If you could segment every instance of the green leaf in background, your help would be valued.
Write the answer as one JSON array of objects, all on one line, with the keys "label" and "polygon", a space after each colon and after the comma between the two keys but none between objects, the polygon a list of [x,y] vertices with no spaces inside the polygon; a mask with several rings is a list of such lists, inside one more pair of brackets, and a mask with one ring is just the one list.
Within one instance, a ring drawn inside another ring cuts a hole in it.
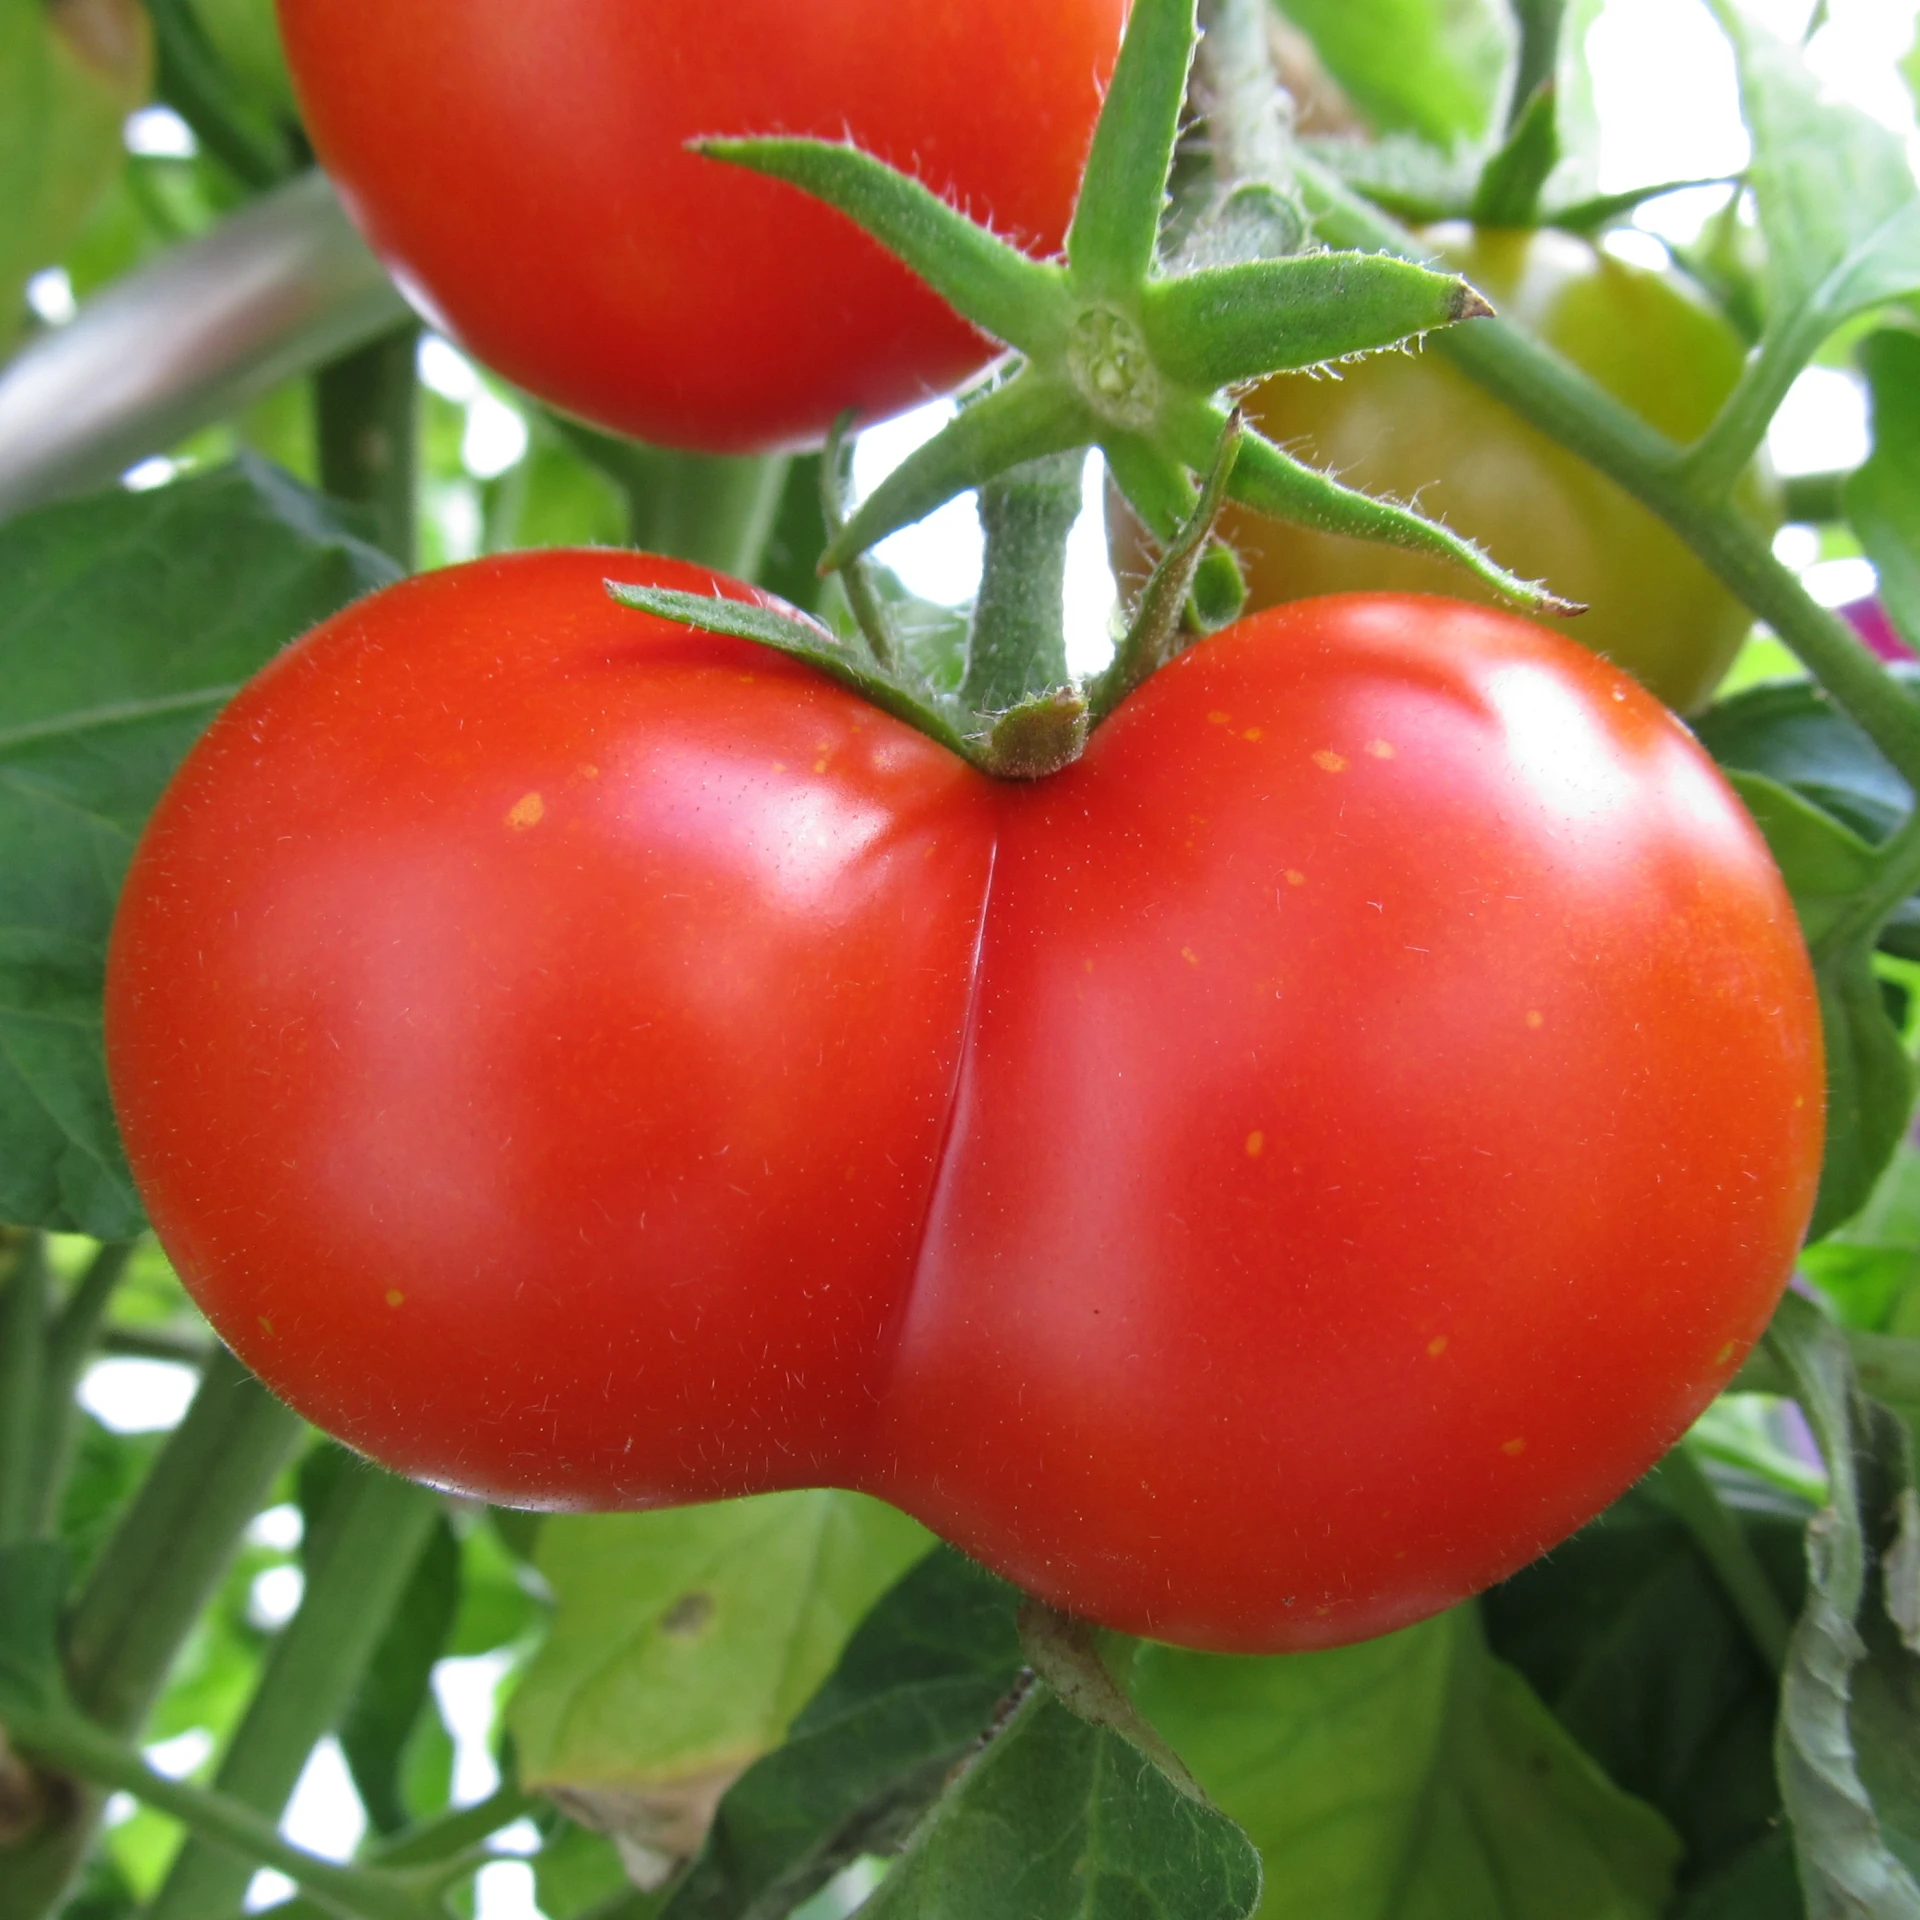
[{"label": "green leaf in background", "polygon": [[1802,1266],[1848,1327],[1912,1337],[1920,1335],[1920,1150],[1908,1139],[1898,1148],[1864,1208],[1840,1230],[1802,1251]]},{"label": "green leaf in background", "polygon": [[122,125],[127,114],[147,98],[152,66],[152,36],[140,0],[0,0],[0,208],[0,357],[14,344],[26,319],[23,291],[32,274],[60,259],[123,164]]},{"label": "green leaf in background", "polygon": [[1749,18],[1732,0],[1710,0],[1714,11],[1733,43],[1753,155],[1748,175],[1767,245],[1767,355],[1788,379],[1840,322],[1872,305],[1902,297],[1920,287],[1920,192],[1900,138],[1859,110],[1827,101],[1798,53]]},{"label": "green leaf in background", "polygon": [[763,1920],[787,1911],[860,1855],[893,1852],[975,1743],[1022,1668],[1016,1623],[1018,1592],[943,1545],[913,1567],[861,1624],[829,1679],[801,1714],[784,1744],[752,1765],[723,1798],[705,1845],[662,1913],[662,1920]]},{"label": "green leaf in background", "polygon": [[1494,128],[1513,40],[1509,16],[1497,0],[1277,0],[1280,10],[1308,36],[1325,67],[1378,133],[1407,131],[1442,149],[1483,140]]},{"label": "green leaf in background", "polygon": [[207,39],[251,100],[292,120],[296,115],[294,94],[279,33],[273,0],[193,0],[193,12]]},{"label": "green leaf in background", "polygon": [[[1694,1902],[1727,1899],[1734,1887],[1756,1902],[1759,1884],[1781,1884],[1799,1914],[1791,1853],[1774,1845],[1781,1804],[1770,1755],[1778,1685],[1710,1564],[1665,1496],[1663,1478],[1656,1475],[1636,1487],[1568,1542],[1482,1597],[1480,1605],[1491,1647],[1525,1676],[1563,1727],[1620,1787],[1655,1806],[1684,1841],[1680,1910],[1692,1917]],[[1789,1615],[1798,1611],[1803,1593],[1805,1505],[1741,1477],[1720,1475],[1718,1488]]]},{"label": "green leaf in background", "polygon": [[1155,1763],[1122,1736],[1075,1717],[1043,1683],[1038,1683],[930,1813],[896,1866],[860,1910],[865,1920],[916,1920],[935,1913],[950,1920],[1184,1920],[1242,1920],[1257,1908],[1261,1884],[1261,1862],[1247,1836],[1219,1811],[1180,1792]]},{"label": "green leaf in background", "polygon": [[0,1220],[130,1238],[143,1222],[113,1127],[99,1034],[105,943],[120,880],[145,818],[184,752],[238,684],[288,641],[356,596],[395,577],[391,561],[351,536],[326,502],[260,463],[244,462],[149,493],[116,492],[32,512],[0,526]]},{"label": "green leaf in background", "polygon": [[1871,389],[1874,430],[1873,455],[1848,480],[1844,498],[1848,517],[1878,575],[1880,599],[1899,633],[1920,646],[1920,335],[1886,328],[1870,335],[1859,347],[1859,360]]},{"label": "green leaf in background", "polygon": [[619,1836],[643,1871],[651,1855],[660,1874],[699,1846],[720,1796],[745,1767],[779,1743],[875,1600],[932,1544],[924,1528],[876,1500],[852,1493],[815,1489],[651,1513],[551,1517],[541,1529],[536,1562],[555,1595],[556,1612],[546,1641],[515,1691],[508,1715],[524,1784],[553,1794],[569,1811]]},{"label": "green leaf in background", "polygon": [[[1812,1303],[1789,1293],[1765,1340],[1787,1372],[1828,1465],[1833,1502],[1808,1525],[1808,1595],[1789,1650],[1776,1743],[1779,1777],[1812,1920],[1920,1920],[1920,1805],[1912,1798],[1911,1709],[1916,1697],[1916,1653],[1902,1642],[1895,1614],[1910,1613],[1912,1567],[1888,1550],[1914,1507],[1911,1442],[1899,1420],[1859,1396],[1844,1336]],[[1883,1790],[1893,1795],[1884,1822],[1876,1801]]]},{"label": "green leaf in background", "polygon": [[1330,1652],[1265,1659],[1194,1653],[1154,1646],[1142,1649],[1133,1679],[1134,1698],[1223,1809],[1244,1826],[1264,1856],[1267,1920],[1606,1920],[1654,1920],[1665,1913],[1680,1845],[1658,1813],[1614,1787],[1559,1726],[1520,1676],[1488,1653],[1476,1613],[1470,1605],[1386,1638]]}]

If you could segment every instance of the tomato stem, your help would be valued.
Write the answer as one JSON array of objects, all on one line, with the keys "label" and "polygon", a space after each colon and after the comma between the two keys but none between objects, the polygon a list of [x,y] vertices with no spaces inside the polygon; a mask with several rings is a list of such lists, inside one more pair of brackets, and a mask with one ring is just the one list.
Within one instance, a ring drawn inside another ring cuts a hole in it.
[{"label": "tomato stem", "polygon": [[1057,454],[1022,464],[987,482],[979,491],[979,513],[984,535],[983,572],[971,622],[961,697],[976,713],[998,713],[1068,682],[1063,609],[1067,541],[1081,506],[1082,457],[1077,452]]},{"label": "tomato stem", "polygon": [[134,1251],[133,1242],[111,1242],[101,1245],[64,1304],[49,1322],[43,1357],[40,1421],[34,1467],[35,1508],[32,1537],[45,1537],[54,1531],[80,1425],[74,1394],[82,1370],[93,1352],[102,1320]]},{"label": "tomato stem", "polygon": [[49,1277],[44,1236],[38,1232],[7,1230],[0,1246],[8,1257],[4,1293],[0,1293],[0,1548],[34,1538],[38,1531],[37,1465],[40,1457],[48,1336]]},{"label": "tomato stem", "polygon": [[320,483],[333,497],[370,508],[375,519],[375,541],[405,569],[414,567],[418,428],[416,360],[420,328],[410,322],[322,367],[314,377],[313,397]]},{"label": "tomato stem", "polygon": [[[265,1817],[279,1816],[314,1745],[338,1722],[355,1693],[441,1512],[436,1493],[357,1462],[341,1477],[307,1551],[307,1580],[300,1608],[274,1641],[257,1686],[214,1779],[215,1791]],[[251,1868],[215,1838],[189,1840],[148,1908],[149,1920],[192,1920],[237,1908],[245,1893]]]}]

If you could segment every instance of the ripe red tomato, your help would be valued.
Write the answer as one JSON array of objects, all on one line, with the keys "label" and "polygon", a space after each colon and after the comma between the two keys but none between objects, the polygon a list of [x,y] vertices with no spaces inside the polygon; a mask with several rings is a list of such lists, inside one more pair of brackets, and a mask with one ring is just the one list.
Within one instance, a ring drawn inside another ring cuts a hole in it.
[{"label": "ripe red tomato", "polygon": [[1399,1626],[1493,1581],[1562,1537],[1644,1470],[1723,1383],[1770,1314],[1807,1218],[1821,1151],[1821,1059],[1813,991],[1788,901],[1750,821],[1679,723],[1602,660],[1510,615],[1421,597],[1355,596],[1278,608],[1195,647],[1124,703],[1073,768],[1034,785],[998,784],[787,658],[615,608],[602,576],[706,589],[712,576],[645,556],[549,551],[420,576],[345,611],[265,670],[205,735],[162,802],[130,872],[110,959],[108,1053],[129,1151],[163,1243],[223,1335],[303,1413],[398,1470],[509,1503],[619,1508],[834,1481],[880,1493],[1056,1604],[1118,1627],[1229,1650],[1327,1645]]},{"label": "ripe red tomato", "polygon": [[378,8],[329,0],[279,0],[279,17],[307,126],[323,161],[372,245],[425,314],[508,378],[567,411],[658,443],[731,453],[816,440],[846,407],[877,418],[958,383],[995,349],[849,221],[793,188],[684,151],[696,135],[783,133],[852,138],[1038,254],[1060,246],[1125,14],[1125,0],[971,0],[964,6],[865,0],[574,0],[561,11],[514,0],[420,0]]}]

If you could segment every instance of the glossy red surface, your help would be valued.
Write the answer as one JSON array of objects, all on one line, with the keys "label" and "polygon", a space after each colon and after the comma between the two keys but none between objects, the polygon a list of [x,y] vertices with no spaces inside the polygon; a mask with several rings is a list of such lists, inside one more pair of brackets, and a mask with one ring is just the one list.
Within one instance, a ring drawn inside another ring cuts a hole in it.
[{"label": "glossy red surface", "polygon": [[407,5],[279,0],[280,20],[308,131],[366,237],[425,314],[506,377],[570,412],[660,444],[733,452],[816,441],[844,408],[875,419],[950,388],[990,358],[992,346],[843,217],[793,188],[685,151],[695,136],[785,133],[854,139],[1038,255],[1060,246],[1125,14],[1125,0],[970,0],[966,6],[882,0],[578,0],[532,11],[519,0],[409,0]]},{"label": "glossy red surface", "polygon": [[1114,1626],[1221,1649],[1326,1645],[1403,1625],[1500,1577],[1575,1528],[1649,1465],[1728,1378],[1778,1298],[1809,1210],[1821,1149],[1821,1057],[1811,982],[1786,895],[1749,820],[1678,722],[1604,661],[1519,619],[1447,601],[1369,596],[1291,604],[1197,646],[1128,700],[1073,769],[1034,785],[995,785],[904,726],[782,658],[614,607],[603,575],[705,588],[712,576],[638,556],[546,552],[422,576],[348,610],[271,666],[214,724],[165,798],[130,874],[109,973],[109,1059],[130,1154],[164,1244],[226,1338],[309,1417],[399,1469],[511,1503],[627,1506],[831,1481],[879,1492],[1055,1603]]}]

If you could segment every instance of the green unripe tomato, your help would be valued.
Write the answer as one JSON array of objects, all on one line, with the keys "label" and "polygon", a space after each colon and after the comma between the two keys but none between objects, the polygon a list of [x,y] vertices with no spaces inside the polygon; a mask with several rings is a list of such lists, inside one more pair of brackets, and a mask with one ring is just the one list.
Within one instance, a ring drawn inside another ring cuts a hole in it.
[{"label": "green unripe tomato", "polygon": [[[1482,545],[1502,564],[1590,607],[1564,629],[1684,712],[1706,701],[1750,626],[1751,615],[1664,524],[1617,486],[1493,398],[1435,351],[1380,354],[1329,377],[1290,373],[1268,380],[1247,401],[1250,421],[1292,452],[1369,492],[1406,500]],[[1448,224],[1426,235],[1445,262],[1489,296],[1503,317],[1555,348],[1646,421],[1682,445],[1704,432],[1739,375],[1744,351],[1735,332],[1672,278],[1629,265],[1561,232],[1484,230]],[[1221,529],[1242,557],[1252,610],[1311,595],[1361,590],[1425,592],[1492,600],[1467,574],[1436,559],[1229,510]],[[1756,518],[1777,518],[1767,480],[1756,471],[1743,479],[1737,498]]]}]

